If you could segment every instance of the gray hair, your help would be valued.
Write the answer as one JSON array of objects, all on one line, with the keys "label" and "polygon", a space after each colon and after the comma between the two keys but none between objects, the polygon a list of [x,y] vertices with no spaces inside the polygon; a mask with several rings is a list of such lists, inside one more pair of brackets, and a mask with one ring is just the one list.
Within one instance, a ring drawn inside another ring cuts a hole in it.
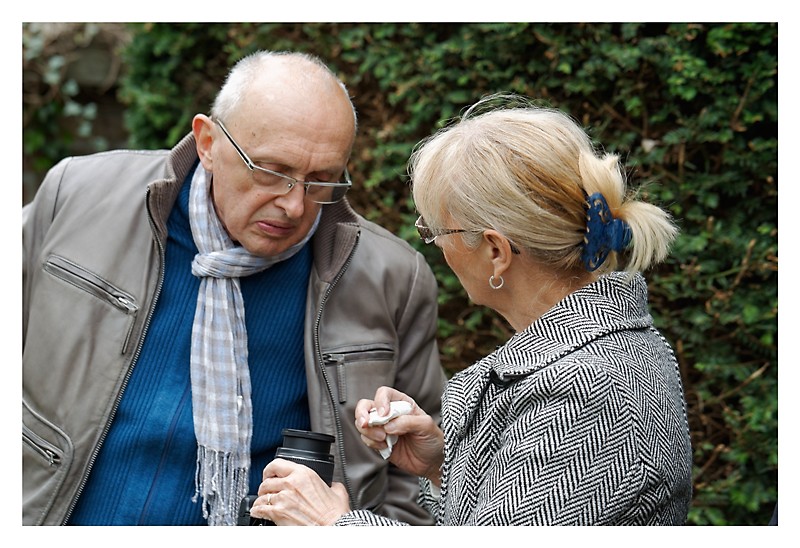
[{"label": "gray hair", "polygon": [[[625,271],[641,271],[665,259],[678,230],[668,213],[657,207],[626,195],[626,181],[616,154],[596,154],[589,136],[572,118],[558,110],[534,106],[530,100],[514,94],[496,94],[484,98],[467,110],[455,124],[446,127],[420,143],[413,152],[409,166],[415,204],[431,227],[447,227],[454,223],[469,232],[462,235],[467,246],[477,246],[483,230],[491,228],[504,235],[515,246],[544,264],[563,270],[584,269],[581,257],[586,226],[586,199],[596,191],[603,194],[614,217],[625,221],[631,229],[631,243],[625,251]],[[611,252],[602,270],[616,268],[623,257]]]}]

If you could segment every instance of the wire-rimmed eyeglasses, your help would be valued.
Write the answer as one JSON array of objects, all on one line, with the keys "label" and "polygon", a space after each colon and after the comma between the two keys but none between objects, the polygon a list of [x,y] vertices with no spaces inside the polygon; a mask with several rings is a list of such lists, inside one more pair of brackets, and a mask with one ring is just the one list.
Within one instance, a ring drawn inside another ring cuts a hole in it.
[{"label": "wire-rimmed eyeglasses", "polygon": [[275,195],[284,195],[290,192],[297,184],[304,185],[305,194],[311,201],[321,204],[332,204],[341,200],[352,185],[348,170],[344,170],[344,181],[327,182],[323,181],[300,181],[288,175],[256,165],[232,137],[222,121],[218,119],[213,119],[225,135],[249,170],[254,181],[258,186]]},{"label": "wire-rimmed eyeglasses", "polygon": [[417,229],[421,239],[427,244],[434,242],[437,237],[450,234],[468,232],[466,229],[438,229],[434,230],[427,226],[423,217],[421,215],[414,224]]},{"label": "wire-rimmed eyeglasses", "polygon": [[[420,216],[415,223],[415,227],[416,227],[421,239],[427,244],[429,244],[435,241],[437,237],[451,234],[469,232],[469,230],[463,229],[433,229],[426,225],[424,218]],[[520,254],[519,249],[514,244],[510,242],[510,248],[513,254]]]}]

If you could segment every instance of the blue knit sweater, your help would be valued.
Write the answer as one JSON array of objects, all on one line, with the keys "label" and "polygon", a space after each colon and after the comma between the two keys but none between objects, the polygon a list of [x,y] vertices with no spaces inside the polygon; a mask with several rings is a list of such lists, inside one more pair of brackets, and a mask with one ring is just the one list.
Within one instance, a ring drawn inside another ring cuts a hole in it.
[{"label": "blue knit sweater", "polygon": [[[164,284],[147,336],[110,430],[69,524],[179,525],[204,524],[199,500],[193,503],[197,446],[193,426],[189,364],[191,331],[200,280],[191,274],[191,263],[197,251],[191,235],[188,217],[189,178],[186,180],[169,219]],[[256,493],[263,469],[281,442],[283,428],[309,429],[309,420],[303,352],[303,332],[306,291],[312,259],[309,245],[295,256],[259,274],[240,279],[245,308],[254,420],[250,493]]]}]

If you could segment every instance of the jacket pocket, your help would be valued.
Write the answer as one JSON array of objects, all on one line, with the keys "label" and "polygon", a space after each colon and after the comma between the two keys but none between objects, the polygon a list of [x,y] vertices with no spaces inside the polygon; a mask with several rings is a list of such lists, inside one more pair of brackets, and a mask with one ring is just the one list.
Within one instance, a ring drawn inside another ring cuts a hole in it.
[{"label": "jacket pocket", "polygon": [[328,378],[335,378],[339,403],[346,403],[350,398],[353,404],[359,399],[373,397],[378,387],[393,384],[395,373],[395,351],[393,346],[386,344],[373,344],[336,348],[323,353],[323,360],[328,371],[334,373]]},{"label": "jacket pocket", "polygon": [[44,264],[43,269],[55,277],[109,304],[130,317],[127,331],[122,344],[121,353],[126,354],[137,314],[139,309],[134,297],[128,293],[120,289],[94,273],[83,267],[58,255],[50,255]]},{"label": "jacket pocket", "polygon": [[[23,525],[40,525],[53,506],[60,498],[59,491],[66,478],[72,463],[74,450],[70,439],[56,426],[33,413],[23,400],[22,446],[23,486]],[[62,501],[61,504],[66,504],[70,501]]]}]

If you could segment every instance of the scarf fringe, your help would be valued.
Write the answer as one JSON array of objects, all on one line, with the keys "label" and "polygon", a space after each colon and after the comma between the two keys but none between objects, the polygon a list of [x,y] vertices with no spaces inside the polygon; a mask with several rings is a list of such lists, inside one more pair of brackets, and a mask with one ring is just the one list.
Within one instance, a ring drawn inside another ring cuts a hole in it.
[{"label": "scarf fringe", "polygon": [[208,525],[236,525],[240,503],[247,494],[249,479],[249,464],[235,454],[216,451],[199,445],[197,457],[197,467],[195,481],[195,494],[191,501],[197,502],[198,496],[202,496],[202,505],[203,517],[208,520]]}]

